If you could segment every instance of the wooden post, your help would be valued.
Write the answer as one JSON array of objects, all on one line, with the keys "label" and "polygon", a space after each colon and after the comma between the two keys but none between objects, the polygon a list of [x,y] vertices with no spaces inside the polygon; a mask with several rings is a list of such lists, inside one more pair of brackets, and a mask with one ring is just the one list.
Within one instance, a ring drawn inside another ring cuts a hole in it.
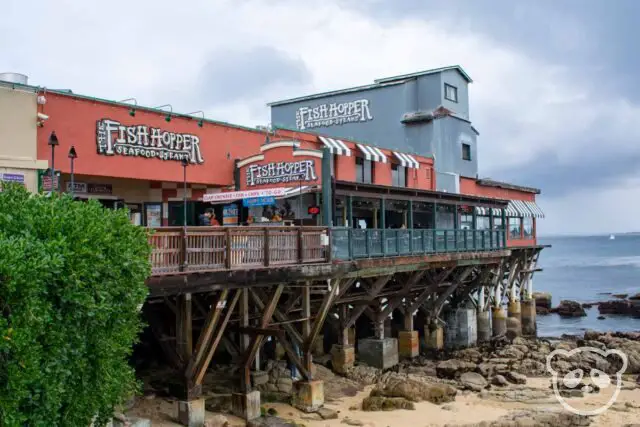
[{"label": "wooden post", "polygon": [[489,216],[489,226],[490,234],[489,232],[490,244],[490,248],[494,250],[494,221],[493,208],[489,208],[490,215]]},{"label": "wooden post", "polygon": [[192,315],[191,294],[187,293],[178,296],[176,306],[177,310],[176,321],[176,348],[179,356],[183,363],[187,363],[192,354]]},{"label": "wooden post", "polygon": [[225,264],[227,269],[231,269],[232,265],[232,242],[231,229],[227,227],[226,232],[226,249],[225,253],[226,255]]},{"label": "wooden post", "polygon": [[[307,339],[311,334],[311,302],[310,293],[311,295],[310,286],[312,285],[308,281],[303,288],[302,293],[302,317],[306,319],[302,322],[302,333],[303,339]],[[307,349],[303,349],[303,361],[305,369],[310,373],[312,372],[312,348]]]},{"label": "wooden post", "polygon": [[[476,209],[477,208],[473,207],[472,214],[472,225],[473,241],[472,239],[473,245],[473,250],[477,250],[477,240],[476,236],[477,224],[477,216]],[[466,238],[465,240],[465,246],[466,244]]]},{"label": "wooden post", "polygon": [[353,195],[349,194],[346,201],[347,203],[346,209],[347,215],[347,219],[348,223],[346,224],[348,228],[352,229],[353,227],[354,229],[353,218]]},{"label": "wooden post", "polygon": [[182,229],[181,227],[180,250],[180,258],[179,271],[185,271],[186,269],[186,264],[187,242],[187,234],[186,229],[184,226]]},{"label": "wooden post", "polygon": [[264,265],[268,267],[270,264],[270,239],[269,228],[265,226],[264,233],[264,241],[263,245],[264,255],[263,253],[264,259]]},{"label": "wooden post", "polygon": [[301,226],[297,231],[297,239],[298,257],[298,261],[300,264],[304,262],[304,249],[303,234],[303,230]]}]

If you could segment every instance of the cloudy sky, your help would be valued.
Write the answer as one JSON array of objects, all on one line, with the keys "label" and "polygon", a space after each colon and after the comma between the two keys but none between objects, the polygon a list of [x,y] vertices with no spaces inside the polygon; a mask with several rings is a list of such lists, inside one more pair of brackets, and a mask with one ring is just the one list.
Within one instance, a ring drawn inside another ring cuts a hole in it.
[{"label": "cloudy sky", "polygon": [[460,63],[475,81],[470,88],[472,122],[481,133],[479,140],[481,176],[542,188],[539,202],[548,216],[539,226],[542,234],[640,231],[634,213],[640,205],[640,87],[635,80],[640,68],[637,42],[640,23],[640,1],[630,0],[257,0],[192,0],[179,3],[162,0],[92,2],[77,0],[4,0],[0,25],[0,70],[28,73],[31,83],[115,100],[134,97],[143,105],[172,104],[174,111],[187,112],[203,109],[208,117],[252,126],[270,121],[266,102],[317,92],[370,83],[376,78]]}]

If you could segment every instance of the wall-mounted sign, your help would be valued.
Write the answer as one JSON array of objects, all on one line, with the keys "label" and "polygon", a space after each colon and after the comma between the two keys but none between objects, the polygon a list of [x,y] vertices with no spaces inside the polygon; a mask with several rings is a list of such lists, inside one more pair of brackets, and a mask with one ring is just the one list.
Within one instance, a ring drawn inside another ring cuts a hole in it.
[{"label": "wall-mounted sign", "polygon": [[8,173],[0,173],[0,181],[7,182],[24,184],[25,180],[25,178],[23,174]]},{"label": "wall-mounted sign", "polygon": [[223,207],[223,225],[238,225],[238,209],[236,205],[227,205]]},{"label": "wall-mounted sign", "polygon": [[240,199],[273,196],[277,197],[285,195],[287,189],[283,187],[273,188],[255,190],[241,191],[225,192],[205,194],[203,197],[203,201],[212,203],[228,201],[232,201]]},{"label": "wall-mounted sign", "polygon": [[243,206],[245,207],[266,206],[275,205],[276,203],[275,197],[271,196],[264,197],[248,198],[243,199]]},{"label": "wall-mounted sign", "polygon": [[274,162],[263,165],[252,165],[246,168],[246,180],[247,186],[296,182],[307,181],[316,181],[317,177],[315,171],[315,160],[303,160],[294,162]]},{"label": "wall-mounted sign", "polygon": [[[99,194],[108,195],[112,194],[112,184],[98,184],[79,182],[74,182],[73,189],[73,193]],[[72,192],[71,182],[66,182],[66,192]]]},{"label": "wall-mounted sign", "polygon": [[338,103],[327,103],[312,107],[300,107],[296,112],[296,125],[298,129],[303,130],[308,128],[325,127],[336,125],[341,125],[347,123],[373,121],[369,106],[369,100],[365,99],[354,100],[354,101]]},{"label": "wall-mounted sign", "polygon": [[109,156],[120,155],[178,161],[186,159],[193,164],[200,164],[204,163],[199,144],[201,140],[195,135],[171,132],[156,128],[140,125],[125,126],[119,122],[108,119],[97,120],[97,146],[98,154]]},{"label": "wall-mounted sign", "polygon": [[[41,190],[47,192],[52,191],[52,182],[50,172],[46,171],[39,172],[40,176],[41,186]],[[55,182],[53,191],[57,191],[60,187],[60,179],[59,172],[56,172],[54,179]]]}]

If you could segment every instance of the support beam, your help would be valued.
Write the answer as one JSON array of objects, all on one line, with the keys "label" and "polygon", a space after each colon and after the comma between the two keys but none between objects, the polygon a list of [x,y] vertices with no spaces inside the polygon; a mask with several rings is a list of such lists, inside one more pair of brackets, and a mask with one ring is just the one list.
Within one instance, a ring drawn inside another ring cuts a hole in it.
[{"label": "support beam", "polygon": [[463,271],[449,287],[440,295],[432,306],[432,312],[430,318],[434,319],[438,317],[443,307],[444,303],[462,283],[472,272],[474,268],[473,266],[468,266]]},{"label": "support beam", "polygon": [[425,276],[427,270],[422,270],[413,273],[403,286],[397,296],[388,301],[387,306],[382,312],[381,315],[382,318],[386,318],[399,306],[409,293],[412,288]]},{"label": "support beam", "polygon": [[[371,290],[366,300],[370,302],[374,300],[393,276],[391,275],[387,275],[385,276],[378,277],[371,288]],[[360,316],[365,311],[368,306],[363,304],[364,305],[357,306],[353,311],[345,327],[349,328],[354,325],[357,320]]]},{"label": "support beam", "polygon": [[190,358],[193,350],[192,333],[192,310],[191,299],[192,295],[188,293],[177,296],[177,302],[176,306],[177,310],[176,319],[176,345],[177,353],[182,362],[186,364]]},{"label": "support beam", "polygon": [[[311,317],[311,300],[310,283],[307,283],[307,286],[304,287],[302,291],[302,316],[306,318],[302,325],[302,334],[305,339],[311,335],[312,331],[312,327],[310,319]],[[304,367],[310,373],[312,369],[312,349],[310,348],[308,349],[303,349]],[[307,380],[311,381],[311,376]],[[285,346],[285,351],[287,350]]]},{"label": "support beam", "polygon": [[[282,325],[292,338],[298,346],[302,345],[303,341],[302,337],[298,331],[294,326],[290,324],[289,319],[285,313],[283,313],[276,307],[274,311],[274,316]],[[251,296],[254,302],[260,310],[265,310],[264,300],[265,302],[268,298],[267,294],[261,289],[250,289]]]},{"label": "support beam", "polygon": [[322,304],[311,328],[309,335],[305,339],[303,346],[303,351],[306,353],[310,351],[323,325],[327,315],[335,300],[335,298],[339,291],[341,280],[337,278],[332,284],[330,279],[327,281],[331,288],[324,298]]}]

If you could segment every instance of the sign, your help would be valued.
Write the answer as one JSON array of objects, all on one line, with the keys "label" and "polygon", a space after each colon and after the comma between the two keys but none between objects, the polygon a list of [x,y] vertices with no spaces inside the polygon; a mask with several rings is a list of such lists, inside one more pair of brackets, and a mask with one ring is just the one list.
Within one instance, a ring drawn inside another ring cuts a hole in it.
[{"label": "sign", "polygon": [[200,164],[204,163],[200,149],[200,139],[194,135],[165,131],[159,128],[154,128],[143,125],[124,126],[119,122],[108,119],[102,119],[97,121],[96,133],[98,154],[109,156],[117,155],[150,158],[155,158],[163,160],[181,161],[186,158],[191,164]]},{"label": "sign", "polygon": [[238,209],[236,205],[227,205],[223,207],[223,225],[238,225]]},{"label": "sign", "polygon": [[320,207],[316,206],[312,206],[308,207],[308,214],[311,215],[316,215],[320,214]]},{"label": "sign", "polygon": [[0,181],[7,182],[24,184],[25,180],[24,174],[4,173],[0,175]]},{"label": "sign", "polygon": [[275,197],[271,196],[267,196],[265,197],[249,198],[243,199],[243,206],[245,207],[266,206],[271,205],[275,205],[276,203]]},{"label": "sign", "polygon": [[212,193],[206,194],[203,197],[203,201],[212,203],[228,201],[234,201],[239,199],[274,196],[275,197],[283,196],[286,192],[286,188],[283,187],[279,188],[275,188],[255,190]]},{"label": "sign", "polygon": [[[52,191],[52,186],[51,177],[49,173],[41,175],[41,183],[42,191]],[[58,190],[60,187],[60,178],[59,174],[56,173],[55,177],[54,178],[54,187],[53,191]]]},{"label": "sign", "polygon": [[365,99],[339,103],[327,103],[312,107],[301,107],[296,110],[296,125],[298,129],[303,130],[310,128],[323,127],[327,127],[335,125],[341,125],[346,123],[363,122],[373,120],[369,107],[369,100]]},{"label": "sign", "polygon": [[[78,182],[74,182],[73,187],[73,193],[99,194],[108,195],[112,194],[112,184],[97,184]],[[66,182],[66,191],[71,193],[71,182]]]},{"label": "sign", "polygon": [[246,178],[247,186],[251,186],[269,184],[287,183],[305,181],[316,181],[317,177],[315,171],[315,160],[303,160],[294,162],[274,162],[262,165],[251,165],[246,170]]}]

